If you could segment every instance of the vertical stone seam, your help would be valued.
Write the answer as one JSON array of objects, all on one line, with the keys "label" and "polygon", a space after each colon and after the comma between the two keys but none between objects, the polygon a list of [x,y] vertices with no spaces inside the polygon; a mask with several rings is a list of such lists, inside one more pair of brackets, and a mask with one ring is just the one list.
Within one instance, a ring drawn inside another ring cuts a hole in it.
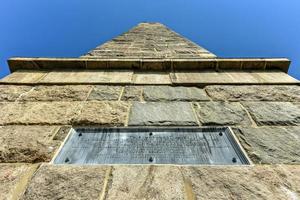
[{"label": "vertical stone seam", "polygon": [[144,98],[144,86],[142,86],[140,93],[139,99],[140,97],[140,102],[146,102]]},{"label": "vertical stone seam", "polygon": [[241,104],[243,103],[238,102],[243,110],[247,113],[248,118],[249,118],[253,126],[254,127],[258,127],[256,123],[255,122],[255,121],[252,117],[248,110]]},{"label": "vertical stone seam", "polygon": [[33,86],[30,90],[23,93],[19,95],[19,97],[13,102],[18,102],[21,98],[21,97],[30,92],[34,90],[35,88],[35,86]]},{"label": "vertical stone seam", "polygon": [[12,200],[17,200],[21,198],[25,193],[28,185],[29,185],[31,180],[38,170],[40,166],[40,164],[34,164],[28,168],[25,173],[21,175],[21,177],[13,191]]},{"label": "vertical stone seam", "polygon": [[45,73],[34,82],[38,83],[43,79],[49,74],[49,71],[44,71]]},{"label": "vertical stone seam", "polygon": [[213,101],[213,99],[211,95],[207,92],[206,87],[203,88],[203,89],[207,96],[210,100],[211,101]]},{"label": "vertical stone seam", "polygon": [[125,121],[125,125],[124,123],[125,127],[128,127],[129,120],[129,116],[131,111],[132,105],[132,103],[128,102],[128,107],[126,116]]},{"label": "vertical stone seam", "polygon": [[118,98],[118,101],[121,101],[123,95],[125,90],[125,86],[122,86],[122,88]]},{"label": "vertical stone seam", "polygon": [[91,89],[89,90],[85,99],[84,102],[88,100],[89,97],[95,86],[91,86]]},{"label": "vertical stone seam", "polygon": [[198,118],[196,110],[195,111],[194,106],[195,104],[198,108],[198,103],[196,102],[190,102],[190,105],[194,116],[198,124],[198,126],[201,126],[203,124],[199,121],[201,120]]},{"label": "vertical stone seam", "polygon": [[103,185],[102,190],[100,194],[99,200],[103,200],[106,199],[106,196],[108,192],[109,182],[112,175],[112,166],[110,166],[109,169],[106,170],[105,178],[103,182],[104,182]]},{"label": "vertical stone seam", "polygon": [[185,177],[181,167],[178,167],[179,172],[180,171],[183,181],[183,191],[185,195],[185,199],[188,200],[196,200],[196,198],[195,193],[194,193],[192,184],[191,180]]}]

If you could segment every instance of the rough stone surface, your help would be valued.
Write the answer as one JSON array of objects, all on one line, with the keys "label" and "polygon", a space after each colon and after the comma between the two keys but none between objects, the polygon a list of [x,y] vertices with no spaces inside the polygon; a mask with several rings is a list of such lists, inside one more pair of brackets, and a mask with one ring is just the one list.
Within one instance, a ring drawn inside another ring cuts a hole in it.
[{"label": "rough stone surface", "polygon": [[66,85],[64,86],[38,86],[29,92],[23,95],[20,99],[20,101],[82,101],[86,99],[89,92],[91,88],[91,86],[83,86],[85,85],[78,86],[72,85],[74,86]]},{"label": "rough stone surface", "polygon": [[81,124],[79,125],[88,124],[109,125],[124,125],[125,123],[129,107],[128,103],[124,102],[86,102],[84,105],[82,110],[80,114],[74,121],[75,124]]},{"label": "rough stone surface", "polygon": [[47,72],[39,71],[16,71],[11,74],[0,80],[0,84],[1,82],[10,83],[36,83],[47,74]]},{"label": "rough stone surface", "polygon": [[126,101],[140,101],[141,99],[143,87],[139,86],[125,86],[121,99],[121,100]]},{"label": "rough stone surface", "polygon": [[159,23],[141,23],[127,32],[102,45],[97,47],[86,54],[81,58],[213,58],[217,56],[209,52],[205,49],[197,45]]},{"label": "rough stone surface", "polygon": [[129,125],[141,125],[139,126],[148,125],[198,125],[196,120],[190,103],[184,102],[157,103],[142,103],[134,102],[129,116]]},{"label": "rough stone surface", "polygon": [[251,122],[246,112],[241,106],[239,103],[234,102],[230,103],[226,102],[199,102],[194,104],[194,107],[196,111],[198,117],[202,125],[239,125],[244,126],[251,125]]},{"label": "rough stone surface", "polygon": [[145,85],[143,94],[145,102],[146,101],[208,101],[209,99],[206,94],[203,90],[195,87],[180,87],[160,86],[146,86]]},{"label": "rough stone surface", "polygon": [[0,103],[1,110],[0,111],[0,125],[9,124],[38,124],[42,125],[45,124],[70,124],[71,120],[76,116],[79,111],[81,107],[81,102],[27,102],[25,103]]},{"label": "rough stone surface", "polygon": [[299,125],[300,123],[300,108],[296,105],[293,104],[289,102],[244,102],[243,104],[248,110],[255,121],[258,125]]},{"label": "rough stone surface", "polygon": [[16,101],[20,95],[24,93],[29,91],[32,88],[28,86],[6,85],[0,85],[0,101]]},{"label": "rough stone surface", "polygon": [[300,141],[300,127],[263,127],[259,128],[245,128],[235,129],[235,132],[239,140],[253,162],[261,164],[300,164],[300,147],[299,149]]},{"label": "rough stone surface", "polygon": [[138,74],[136,71],[133,77],[133,83],[136,84],[153,84],[151,85],[160,84],[171,84],[171,82],[170,78],[169,73],[161,72],[139,72]]},{"label": "rough stone surface", "polygon": [[[298,199],[300,196],[299,174],[300,166],[272,167],[265,165],[267,166],[243,167],[182,167],[181,170],[186,182],[190,188],[190,196],[195,198],[189,198],[192,199],[210,199],[214,200],[241,199],[267,199],[271,200],[292,199]],[[293,177],[294,174],[297,178]]]},{"label": "rough stone surface", "polygon": [[39,169],[34,175],[23,196],[21,200],[44,199],[66,199],[70,200],[81,199],[89,200],[99,199],[102,191],[107,167],[81,166],[69,166],[42,165]]},{"label": "rough stone surface", "polygon": [[163,166],[165,167],[149,166],[117,166],[113,168],[112,176],[111,185],[108,191],[107,199],[158,199],[184,199],[184,194],[182,190],[184,186],[180,170],[176,167],[171,167]]},{"label": "rough stone surface", "polygon": [[18,199],[20,198],[24,188],[20,185],[24,183],[24,176],[29,175],[31,166],[30,165],[20,164],[0,164],[0,199],[3,200],[7,200]]},{"label": "rough stone surface", "polygon": [[100,86],[94,86],[94,87],[88,98],[88,100],[118,100],[121,92],[122,91],[122,87],[118,86],[102,85],[98,85]]},{"label": "rough stone surface", "polygon": [[0,162],[5,163],[14,163],[23,162],[27,163],[46,162],[50,161],[53,155],[60,144],[60,141],[51,140],[57,129],[57,127],[53,126],[2,126],[0,129],[0,141],[1,145],[0,150]]},{"label": "rough stone surface", "polygon": [[300,101],[300,86],[282,86],[278,85],[272,86],[265,86],[261,85],[251,86],[227,86],[218,85],[216,86],[208,86],[204,88],[208,93],[211,98],[215,100],[241,101],[296,101]]},{"label": "rough stone surface", "polygon": [[109,71],[101,70],[96,70],[92,71],[86,70],[78,70],[76,71],[54,71],[50,72],[42,79],[38,82],[45,83],[60,83],[58,84],[65,83],[79,84],[86,83],[84,84],[91,83],[101,83],[101,84],[105,83],[109,84],[114,83],[131,83],[132,79],[133,72],[128,70]]}]

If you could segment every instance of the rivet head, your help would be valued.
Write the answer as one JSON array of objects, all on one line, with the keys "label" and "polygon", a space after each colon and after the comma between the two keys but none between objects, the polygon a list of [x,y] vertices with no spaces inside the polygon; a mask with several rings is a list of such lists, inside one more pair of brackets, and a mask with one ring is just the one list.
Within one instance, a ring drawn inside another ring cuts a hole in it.
[{"label": "rivet head", "polygon": [[224,134],[221,132],[219,132],[219,136],[222,136]]},{"label": "rivet head", "polygon": [[82,135],[82,133],[79,133],[78,136],[81,137]]},{"label": "rivet head", "polygon": [[153,158],[151,156],[149,159],[149,162],[153,162]]},{"label": "rivet head", "polygon": [[68,157],[65,159],[65,163],[68,163],[70,160]]},{"label": "rivet head", "polygon": [[232,159],[233,164],[234,163],[238,162],[237,161],[237,160],[234,156]]},{"label": "rivet head", "polygon": [[150,131],[149,136],[152,136],[154,134],[151,132]]}]

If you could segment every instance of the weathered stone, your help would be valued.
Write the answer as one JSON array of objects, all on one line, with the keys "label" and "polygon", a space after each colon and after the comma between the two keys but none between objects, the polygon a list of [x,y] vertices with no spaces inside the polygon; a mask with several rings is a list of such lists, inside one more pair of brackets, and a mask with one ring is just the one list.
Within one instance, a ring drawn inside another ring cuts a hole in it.
[{"label": "weathered stone", "polygon": [[79,71],[54,71],[47,74],[40,82],[43,83],[97,83],[105,83],[109,84],[114,83],[131,83],[133,72],[128,70],[107,71],[103,70],[97,70],[89,71],[87,70],[81,71],[77,70]]},{"label": "weathered stone", "polygon": [[24,93],[29,91],[32,88],[28,86],[6,85],[0,85],[0,101],[13,101],[17,100],[20,95]]},{"label": "weathered stone", "polygon": [[2,126],[0,129],[0,141],[1,145],[0,152],[0,162],[4,163],[21,162],[29,163],[42,162],[46,162],[50,161],[55,151],[58,147],[60,145],[59,141],[52,140],[53,136],[57,130],[57,127],[53,126]]},{"label": "weathered stone", "polygon": [[300,101],[300,86],[283,86],[277,85],[273,86],[265,86],[261,85],[251,86],[234,86],[219,85],[215,86],[208,86],[204,88],[212,99],[216,100],[220,100],[239,101]]},{"label": "weathered stone", "polygon": [[80,114],[74,121],[74,123],[82,125],[85,124],[89,124],[108,125],[124,125],[125,123],[129,107],[128,103],[122,102],[85,102],[82,110]]},{"label": "weathered stone", "polygon": [[0,80],[0,84],[1,82],[12,83],[36,83],[47,74],[47,72],[39,71],[16,71],[11,74]]},{"label": "weathered stone", "polygon": [[23,95],[20,99],[20,101],[81,101],[86,100],[88,94],[91,89],[91,86],[83,86],[85,85],[78,86],[67,85],[63,86],[38,86],[29,92]]},{"label": "weathered stone", "polygon": [[72,127],[67,125],[68,126],[61,126],[56,133],[53,138],[53,140],[55,140],[63,142],[67,136],[69,132]]},{"label": "weathered stone", "polygon": [[139,126],[148,125],[198,125],[196,120],[190,103],[184,102],[160,103],[142,103],[134,102],[129,117],[129,125],[141,125]]},{"label": "weathered stone", "polygon": [[44,199],[67,199],[71,200],[80,199],[99,199],[102,191],[105,180],[106,171],[109,167],[89,166],[66,166],[62,165],[58,166],[52,165],[42,165],[39,169],[34,175],[25,192],[21,200]]},{"label": "weathered stone", "polygon": [[[216,199],[220,200],[235,199],[268,199],[272,200],[291,199],[298,199],[300,193],[299,188],[299,179],[300,175],[295,173],[299,172],[299,166],[292,167],[286,166],[284,170],[280,167],[272,167],[265,165],[266,166],[244,167],[180,167],[185,180],[186,185],[188,186],[191,198],[189,199]],[[293,178],[293,174],[298,178]]]},{"label": "weathered stone", "polygon": [[139,86],[125,86],[122,97],[121,96],[121,100],[126,101],[140,101],[141,99],[143,87]]},{"label": "weathered stone", "polygon": [[181,174],[180,170],[176,167],[165,166],[161,167],[155,166],[115,166],[112,175],[111,185],[108,191],[107,199],[168,199],[184,199],[184,195],[183,191],[184,185]]},{"label": "weathered stone", "polygon": [[209,100],[209,99],[204,91],[195,87],[180,87],[160,86],[145,86],[144,89],[143,95],[145,100],[148,101],[205,101]]},{"label": "weathered stone", "polygon": [[24,191],[28,180],[34,172],[36,170],[36,166],[35,165],[15,164],[0,164],[0,199],[3,200],[10,200],[19,199]]},{"label": "weathered stone", "polygon": [[243,104],[248,110],[255,121],[258,125],[299,125],[300,123],[300,108],[296,105],[293,104],[289,102],[244,102]]},{"label": "weathered stone", "polygon": [[291,164],[300,163],[300,147],[299,149],[300,141],[300,127],[271,127],[249,128],[245,128],[235,129],[235,132],[242,145],[247,152],[252,161],[256,163],[269,164],[279,164],[286,163]]},{"label": "weathered stone", "polygon": [[239,103],[217,102],[200,102],[194,104],[194,107],[196,111],[198,117],[202,125],[239,125],[243,126],[252,124],[246,112],[241,106]]},{"label": "weathered stone", "polygon": [[69,124],[73,118],[77,115],[81,108],[81,102],[27,102],[25,103],[4,103],[0,104],[1,109],[0,110],[0,124],[58,124]]},{"label": "weathered stone", "polygon": [[133,78],[133,83],[136,84],[171,84],[171,82],[170,78],[169,73],[161,72],[135,72]]},{"label": "weathered stone", "polygon": [[94,87],[88,98],[88,100],[118,100],[122,89],[122,87],[118,86],[102,85],[104,86],[100,85],[98,86],[94,86]]}]

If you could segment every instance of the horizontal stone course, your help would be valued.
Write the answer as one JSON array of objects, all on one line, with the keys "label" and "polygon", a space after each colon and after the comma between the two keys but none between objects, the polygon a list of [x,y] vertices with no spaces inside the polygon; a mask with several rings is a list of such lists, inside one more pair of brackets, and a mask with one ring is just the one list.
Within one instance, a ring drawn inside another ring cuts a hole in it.
[{"label": "horizontal stone course", "polygon": [[252,117],[258,125],[299,125],[300,123],[300,108],[296,105],[290,102],[243,102],[242,104],[244,105],[251,115]]},{"label": "horizontal stone course", "polygon": [[40,199],[66,199],[70,200],[81,199],[99,199],[105,182],[105,177],[108,167],[80,166],[63,166],[51,165],[43,164],[34,175],[21,199],[23,200]]},{"label": "horizontal stone course", "polygon": [[98,86],[94,86],[93,89],[90,94],[88,98],[88,100],[118,100],[122,90],[122,87],[118,86],[104,85],[96,85]]},{"label": "horizontal stone course", "polygon": [[245,128],[233,129],[242,145],[247,152],[252,161],[257,164],[300,164],[300,150],[299,146],[300,142],[300,126],[298,127],[288,126],[290,127],[271,127],[249,128]]},{"label": "horizontal stone course", "polygon": [[190,103],[184,102],[175,102],[163,103],[159,102],[155,103],[151,102],[147,103],[142,103],[134,102],[131,109],[129,116],[129,120],[128,125],[142,126],[153,125],[153,126],[158,125],[179,125],[183,126],[190,125],[197,125],[197,120],[196,120]]},{"label": "horizontal stone course", "polygon": [[202,125],[230,125],[251,126],[251,122],[246,112],[239,103],[235,102],[227,103],[229,102],[197,102],[199,103],[194,103],[194,107],[197,115]]},{"label": "horizontal stone course", "polygon": [[145,101],[206,101],[210,100],[206,94],[204,90],[194,87],[178,87],[162,86],[156,87],[158,86],[146,86],[144,87],[143,96]]},{"label": "horizontal stone course", "polygon": [[142,96],[143,87],[141,86],[125,86],[121,99],[121,100],[126,101],[140,101]]},{"label": "horizontal stone course", "polygon": [[26,86],[8,85],[0,85],[0,101],[16,101],[20,96],[26,92],[27,92],[33,87]]},{"label": "horizontal stone course", "polygon": [[0,141],[1,145],[0,152],[0,163],[28,163],[49,162],[52,158],[55,152],[59,146],[61,142],[53,139],[52,138],[57,131],[58,127],[54,126],[2,126],[0,129]]},{"label": "horizontal stone course", "polygon": [[244,101],[291,101],[300,102],[300,86],[295,86],[289,85],[291,86],[281,85],[273,85],[269,86],[257,85],[249,86],[251,85],[243,86],[239,86],[218,85],[214,86],[206,86],[205,89],[208,94],[213,100]]}]

